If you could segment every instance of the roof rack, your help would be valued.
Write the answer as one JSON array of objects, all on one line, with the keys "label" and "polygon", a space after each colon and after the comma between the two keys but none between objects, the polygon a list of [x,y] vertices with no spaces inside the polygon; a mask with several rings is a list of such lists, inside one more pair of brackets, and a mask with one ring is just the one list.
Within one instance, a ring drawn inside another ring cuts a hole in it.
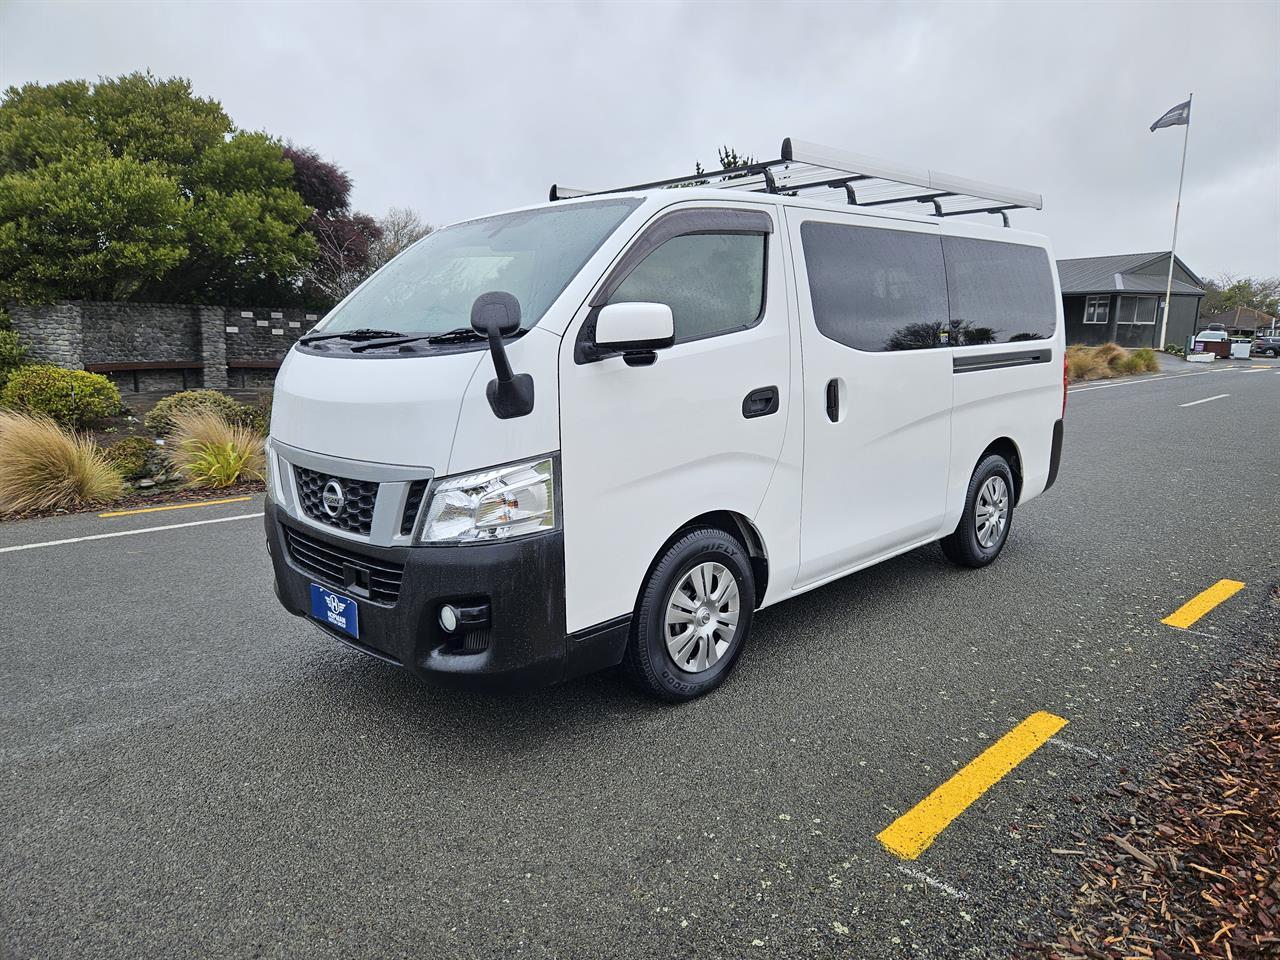
[{"label": "roof rack", "polygon": [[582,190],[552,184],[549,200],[676,187],[697,186],[796,196],[805,191],[843,190],[845,203],[860,207],[931,204],[934,217],[947,217],[968,214],[999,214],[1007,227],[1009,222],[1007,211],[1017,209],[1043,209],[1041,194],[991,184],[926,169],[912,167],[787,138],[782,143],[779,159],[738,167],[603,190]]}]

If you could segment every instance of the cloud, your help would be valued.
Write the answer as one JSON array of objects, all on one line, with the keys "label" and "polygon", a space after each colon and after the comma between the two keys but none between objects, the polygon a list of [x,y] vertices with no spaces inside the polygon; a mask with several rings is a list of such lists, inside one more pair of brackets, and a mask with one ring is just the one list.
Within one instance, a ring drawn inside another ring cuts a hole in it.
[{"label": "cloud", "polygon": [[1168,107],[1196,92],[1178,252],[1198,272],[1280,273],[1280,16],[1274,3],[1102,4],[640,3],[628,4],[101,4],[11,3],[0,9],[0,79],[6,84],[121,73],[140,68],[189,76],[200,93],[220,99],[237,122],[313,146],[353,174],[357,205],[374,213],[406,204],[439,223],[542,200],[551,181],[601,187],[674,175],[712,160],[719,143],[773,157],[785,135],[1037,191],[1046,197],[1043,213],[1015,213],[1015,224],[1049,234],[1060,257],[1167,248],[1171,231],[1182,127],[1150,132],[1147,126]]}]

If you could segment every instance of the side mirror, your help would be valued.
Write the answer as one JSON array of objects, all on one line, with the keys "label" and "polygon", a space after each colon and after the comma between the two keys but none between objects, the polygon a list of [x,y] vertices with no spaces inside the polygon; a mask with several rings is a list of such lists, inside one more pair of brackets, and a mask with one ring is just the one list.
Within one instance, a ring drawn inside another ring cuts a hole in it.
[{"label": "side mirror", "polygon": [[654,351],[672,346],[674,342],[674,324],[672,312],[668,305],[648,302],[627,302],[605,305],[597,314],[595,329],[595,343],[598,347],[622,353],[629,366],[648,365],[657,360]]},{"label": "side mirror", "polygon": [[499,336],[508,336],[520,330],[521,312],[519,301],[511,294],[504,291],[493,291],[482,294],[474,301],[469,320],[474,331],[487,337],[493,329]]},{"label": "side mirror", "polygon": [[471,325],[474,331],[487,337],[496,377],[487,384],[486,394],[494,414],[501,420],[527,415],[533,410],[535,393],[533,377],[528,374],[514,374],[510,365],[502,338],[520,331],[521,312],[519,302],[512,294],[502,291],[493,291],[479,295],[471,308]]}]

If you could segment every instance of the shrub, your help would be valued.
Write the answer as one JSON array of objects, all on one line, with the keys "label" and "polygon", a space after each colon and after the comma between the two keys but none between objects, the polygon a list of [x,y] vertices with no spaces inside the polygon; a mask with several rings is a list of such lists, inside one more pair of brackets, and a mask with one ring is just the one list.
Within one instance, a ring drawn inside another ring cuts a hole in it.
[{"label": "shrub", "polygon": [[1130,354],[1118,360],[1112,368],[1121,374],[1128,375],[1140,373],[1145,370],[1145,366],[1142,360],[1135,355]]},{"label": "shrub", "polygon": [[160,400],[144,417],[144,425],[156,435],[165,435],[171,432],[175,425],[175,415],[180,412],[215,412],[231,423],[243,422],[248,408],[233,398],[213,389],[198,389],[178,392]]},{"label": "shrub", "polygon": [[157,449],[155,443],[147,437],[129,436],[113,443],[104,452],[104,457],[127,479],[135,479],[146,475],[149,460]]},{"label": "shrub", "polygon": [[1119,372],[1120,366],[1129,355],[1127,349],[1113,342],[1098,345],[1093,350],[1094,355],[1098,362],[1105,365],[1114,371]]},{"label": "shrub", "polygon": [[241,480],[261,480],[265,478],[265,451],[263,436],[244,424],[231,422],[213,410],[186,410],[172,414],[174,425],[169,437],[170,459],[188,479],[187,486],[225,488]]},{"label": "shrub", "polygon": [[31,510],[62,508],[69,509],[114,499],[124,491],[123,478],[91,440],[64,429],[49,417],[29,415],[10,410],[0,410],[0,513],[16,513]]},{"label": "shrub", "polygon": [[1165,346],[1164,351],[1169,354],[1180,357],[1185,357],[1186,351],[1183,346],[1174,343],[1170,343]]},{"label": "shrub", "polygon": [[13,372],[22,365],[25,355],[25,351],[18,342],[16,334],[10,330],[0,327],[0,391],[2,391]]},{"label": "shrub", "polygon": [[11,408],[32,414],[48,416],[62,426],[75,428],[117,413],[122,407],[119,391],[111,381],[102,375],[80,370],[71,370],[49,365],[27,365],[14,370],[0,395],[0,402]]},{"label": "shrub", "polygon": [[253,404],[242,404],[241,414],[233,422],[238,422],[250,427],[256,432],[265,437],[269,434],[273,395],[270,391],[263,391]]},{"label": "shrub", "polygon": [[1154,350],[1150,348],[1140,348],[1133,351],[1132,356],[1135,360],[1139,361],[1139,370],[1136,372],[1148,372],[1152,373],[1159,372],[1160,368],[1158,359]]},{"label": "shrub", "polygon": [[1074,381],[1112,378],[1114,374],[1110,367],[1099,358],[1094,348],[1080,345],[1073,345],[1067,349],[1067,365],[1068,379]]}]

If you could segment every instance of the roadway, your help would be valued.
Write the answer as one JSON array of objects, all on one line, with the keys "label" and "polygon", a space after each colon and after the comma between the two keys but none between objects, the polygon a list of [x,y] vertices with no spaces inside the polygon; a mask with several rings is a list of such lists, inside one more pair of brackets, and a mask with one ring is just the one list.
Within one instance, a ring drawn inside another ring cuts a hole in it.
[{"label": "roadway", "polygon": [[[611,674],[517,697],[439,689],[339,645],[275,605],[256,500],[124,517],[85,515],[0,525],[0,877],[0,958],[153,957],[1007,957],[1018,940],[1053,929],[1051,911],[1079,882],[1060,850],[1105,807],[1108,788],[1148,772],[1176,739],[1189,705],[1238,658],[1275,642],[1280,561],[1280,364],[1260,361],[1201,370],[1180,364],[1161,375],[1072,388],[1064,463],[1056,488],[1017,512],[1004,556],[986,571],[959,571],[929,546],[761,613],[736,674],[719,693],[679,708],[653,705]],[[1067,722],[959,815],[913,860],[894,855],[876,836],[1026,719],[1043,711]],[[1245,585],[1184,629],[1160,621],[1223,578]]]}]

